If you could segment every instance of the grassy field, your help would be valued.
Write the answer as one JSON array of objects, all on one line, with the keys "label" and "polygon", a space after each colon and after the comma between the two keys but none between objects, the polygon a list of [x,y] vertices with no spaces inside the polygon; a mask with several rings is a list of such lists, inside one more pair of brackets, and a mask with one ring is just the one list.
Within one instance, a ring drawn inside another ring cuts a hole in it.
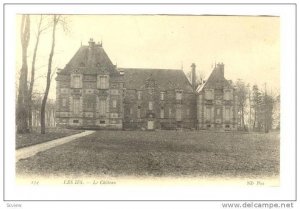
[{"label": "grassy field", "polygon": [[279,175],[280,166],[279,145],[280,147],[279,133],[259,134],[261,133],[218,133],[202,131],[201,132],[183,131],[156,131],[152,132],[142,131],[99,131],[93,134],[38,154],[30,158],[19,161],[16,165],[17,174],[50,175],[80,175],[140,176],[210,176],[248,177],[269,176]]},{"label": "grassy field", "polygon": [[51,128],[48,128],[45,134],[40,134],[40,130],[37,129],[32,131],[31,133],[25,134],[16,134],[16,149],[17,149],[33,145],[60,138],[78,133],[83,132],[79,130],[61,129]]}]

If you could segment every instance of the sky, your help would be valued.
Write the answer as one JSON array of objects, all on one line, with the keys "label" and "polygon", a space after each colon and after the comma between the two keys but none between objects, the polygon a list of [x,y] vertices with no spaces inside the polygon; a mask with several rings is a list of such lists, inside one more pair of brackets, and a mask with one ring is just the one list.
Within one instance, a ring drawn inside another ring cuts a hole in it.
[{"label": "sky", "polygon": [[[104,49],[114,64],[120,67],[149,68],[183,69],[185,73],[189,73],[191,64],[195,63],[197,67],[197,72],[205,76],[209,75],[215,63],[223,62],[225,66],[225,77],[230,80],[243,79],[246,83],[255,84],[262,86],[266,81],[268,89],[278,91],[280,87],[280,17],[228,16],[197,16],[143,15],[69,15],[67,19],[68,25],[68,31],[64,31],[60,26],[57,32],[53,68],[63,68],[82,45],[88,45],[89,38],[93,38],[95,42],[102,41]],[[37,58],[37,67],[35,91],[42,92],[45,88],[47,65],[51,44],[51,27],[41,37]],[[35,42],[35,34],[38,16],[31,16],[31,37],[28,52],[28,59],[29,69],[31,69],[32,54]],[[21,44],[19,36],[21,17],[19,14],[16,22],[17,32],[16,37],[17,45],[16,62],[17,80],[21,66]],[[52,80],[49,98],[55,99],[55,79]]]}]

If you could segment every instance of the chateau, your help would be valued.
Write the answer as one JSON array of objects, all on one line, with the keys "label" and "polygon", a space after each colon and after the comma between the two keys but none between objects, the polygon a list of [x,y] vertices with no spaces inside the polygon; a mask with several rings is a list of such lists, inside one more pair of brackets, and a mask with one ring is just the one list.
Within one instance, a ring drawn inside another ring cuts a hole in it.
[{"label": "chateau", "polygon": [[200,85],[196,87],[195,63],[191,67],[191,73],[192,77],[190,82],[182,70],[166,69],[154,69],[120,68],[113,64],[104,50],[101,44],[96,44],[91,38],[88,46],[81,46],[69,62],[64,69],[59,69],[57,73],[56,82],[56,120],[58,126],[97,129],[138,129],[142,130],[169,129],[183,128],[188,129],[208,129],[235,130],[237,127],[237,99],[235,95],[235,91],[231,82],[224,78],[224,64],[217,64],[208,79]]}]

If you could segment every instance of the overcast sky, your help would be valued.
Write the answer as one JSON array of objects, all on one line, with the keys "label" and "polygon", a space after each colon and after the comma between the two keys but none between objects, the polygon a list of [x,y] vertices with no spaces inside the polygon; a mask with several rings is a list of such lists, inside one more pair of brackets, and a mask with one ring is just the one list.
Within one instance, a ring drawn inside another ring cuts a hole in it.
[{"label": "overcast sky", "polygon": [[[61,28],[57,32],[57,42],[55,48],[54,63],[53,67],[63,68],[79,48],[81,44],[87,45],[90,37],[97,42],[102,40],[104,48],[113,63],[121,67],[181,69],[182,65],[185,72],[189,72],[191,63],[196,63],[198,71],[207,76],[211,72],[211,68],[214,63],[223,62],[225,66],[225,77],[234,81],[239,78],[243,79],[246,83],[262,85],[267,82],[268,87],[278,91],[280,87],[280,18],[276,17],[200,16],[132,15],[68,15],[69,32],[65,33]],[[46,75],[47,63],[51,45],[51,31],[49,30],[42,35],[37,60],[37,76],[36,91],[43,91],[45,87],[45,78],[40,76]],[[32,17],[31,26],[31,36],[28,61],[30,70],[35,38],[34,34],[36,27],[36,17]],[[21,66],[21,46],[18,33],[16,34],[17,44],[17,72]],[[55,80],[53,80],[49,97],[55,99]],[[19,32],[21,16],[17,16],[17,32]]]}]

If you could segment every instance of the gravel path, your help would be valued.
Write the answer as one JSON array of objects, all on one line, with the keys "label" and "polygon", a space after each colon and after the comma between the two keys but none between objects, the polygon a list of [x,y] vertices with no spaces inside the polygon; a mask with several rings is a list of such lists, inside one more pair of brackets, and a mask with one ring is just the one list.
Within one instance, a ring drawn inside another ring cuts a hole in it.
[{"label": "gravel path", "polygon": [[78,138],[86,136],[91,134],[95,132],[96,131],[84,131],[84,132],[69,136],[58,139],[43,143],[27,147],[16,150],[16,161],[17,163],[20,159],[24,159],[33,156],[39,152],[41,152],[60,145],[67,143]]}]

